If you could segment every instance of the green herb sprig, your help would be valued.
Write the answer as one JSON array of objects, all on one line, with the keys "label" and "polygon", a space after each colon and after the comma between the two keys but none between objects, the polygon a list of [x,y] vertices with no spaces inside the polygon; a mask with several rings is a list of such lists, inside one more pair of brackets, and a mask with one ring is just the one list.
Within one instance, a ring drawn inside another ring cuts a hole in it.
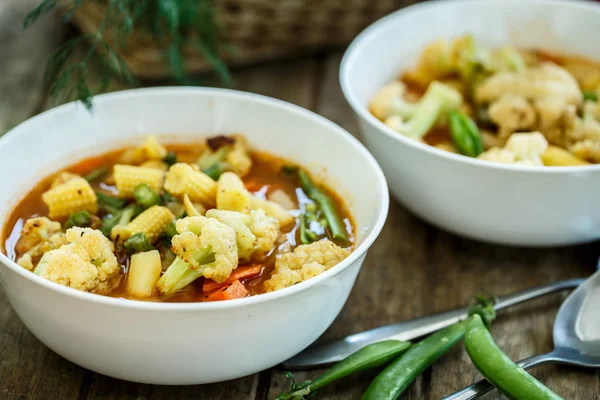
[{"label": "green herb sprig", "polygon": [[[52,102],[58,103],[74,99],[81,101],[86,107],[92,108],[92,96],[106,91],[111,81],[116,80],[130,86],[135,86],[139,84],[136,78],[117,51],[131,36],[134,30],[149,34],[158,45],[165,49],[164,56],[170,67],[173,78],[180,84],[197,84],[186,72],[184,66],[184,49],[196,49],[212,67],[222,83],[226,86],[232,86],[231,78],[228,68],[221,58],[222,51],[226,50],[225,41],[215,11],[212,0],[71,0],[70,5],[63,13],[65,23],[69,21],[85,2],[100,1],[106,5],[103,19],[96,33],[80,35],[62,44],[50,57],[46,66],[45,79]],[[23,27],[27,28],[63,3],[59,0],[44,0],[24,18]],[[82,54],[74,50],[84,42],[89,42],[89,48]],[[97,71],[92,78],[92,71]]]}]

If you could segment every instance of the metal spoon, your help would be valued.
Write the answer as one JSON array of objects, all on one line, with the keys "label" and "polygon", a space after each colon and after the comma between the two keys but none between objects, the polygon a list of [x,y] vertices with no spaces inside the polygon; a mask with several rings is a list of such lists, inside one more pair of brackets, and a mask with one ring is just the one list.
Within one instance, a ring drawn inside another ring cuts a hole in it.
[{"label": "metal spoon", "polygon": [[[570,295],[562,304],[557,314],[553,328],[554,350],[546,354],[534,356],[523,360],[517,363],[521,367],[527,369],[541,364],[550,362],[587,367],[600,367],[600,313],[598,309],[600,305],[600,270],[589,278]],[[442,399],[443,400],[464,400],[478,398],[494,388],[488,381],[482,380],[470,386]]]},{"label": "metal spoon", "polygon": [[[300,370],[321,367],[340,361],[368,344],[383,340],[410,340],[421,337],[433,332],[451,325],[467,317],[468,313],[468,307],[458,309],[380,327],[351,335],[339,340],[323,344],[313,345],[283,363],[284,368],[290,370]],[[580,278],[561,281],[541,286],[501,297],[495,305],[497,311],[541,296],[568,289],[573,289],[582,283],[584,279]]]}]

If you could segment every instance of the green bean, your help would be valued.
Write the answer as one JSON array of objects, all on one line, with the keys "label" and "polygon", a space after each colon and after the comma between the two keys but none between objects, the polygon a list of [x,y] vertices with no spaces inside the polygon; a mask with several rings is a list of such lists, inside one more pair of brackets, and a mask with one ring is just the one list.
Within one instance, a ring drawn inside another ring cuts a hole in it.
[{"label": "green bean", "polygon": [[465,337],[465,348],[474,365],[488,381],[510,399],[545,400],[557,400],[562,398],[541,383],[512,361],[497,345],[479,315],[474,315],[469,321]]},{"label": "green bean", "polygon": [[315,186],[304,170],[298,170],[298,177],[302,188],[308,197],[317,203],[326,219],[333,239],[343,246],[347,246],[349,244],[349,240],[345,225],[339,215],[334,201],[319,188]]},{"label": "green bean", "polygon": [[138,232],[132,236],[124,242],[124,246],[128,254],[132,254],[136,253],[150,251],[155,249],[150,242],[144,232]]},{"label": "green bean", "polygon": [[435,361],[442,356],[463,338],[469,320],[464,320],[441,330],[425,338],[408,349],[405,353],[390,364],[373,380],[363,395],[362,400],[396,400],[418,376]]},{"label": "green bean", "polygon": [[337,380],[355,373],[369,369],[378,367],[386,364],[404,352],[411,346],[411,342],[407,342],[392,340],[388,340],[379,342],[366,346],[334,365],[313,381],[308,381],[297,384],[293,381],[293,376],[288,375],[292,381],[292,387],[290,391],[277,397],[277,400],[300,400],[319,389]]},{"label": "green bean", "polygon": [[300,214],[300,224],[299,228],[300,240],[302,244],[310,244],[318,240],[318,237],[316,233],[309,229],[308,224],[307,217],[305,213]]},{"label": "green bean", "polygon": [[65,230],[73,227],[89,227],[91,224],[91,216],[89,212],[85,211],[79,211],[81,212],[72,213],[69,217],[65,224]]},{"label": "green bean", "polygon": [[141,183],[134,188],[133,192],[136,202],[146,208],[148,208],[154,205],[158,205],[162,204],[162,200],[160,196],[145,183]]},{"label": "green bean", "polygon": [[113,214],[123,209],[126,205],[126,200],[117,198],[106,194],[102,192],[96,192],[97,200],[99,207],[112,214]]},{"label": "green bean", "polygon": [[177,157],[175,152],[168,152],[166,156],[163,158],[163,162],[170,166],[176,163],[177,163]]},{"label": "green bean", "polygon": [[98,168],[93,170],[88,174],[83,177],[89,182],[93,182],[97,180],[103,176],[108,172],[108,167],[104,166]]},{"label": "green bean", "polygon": [[594,101],[594,102],[598,101],[598,93],[594,91],[584,91],[583,94],[583,100],[586,101]]},{"label": "green bean", "polygon": [[472,119],[458,111],[454,110],[454,111],[449,112],[449,123],[451,136],[458,149],[465,155],[471,157],[476,157],[484,151],[481,137],[476,124]]}]

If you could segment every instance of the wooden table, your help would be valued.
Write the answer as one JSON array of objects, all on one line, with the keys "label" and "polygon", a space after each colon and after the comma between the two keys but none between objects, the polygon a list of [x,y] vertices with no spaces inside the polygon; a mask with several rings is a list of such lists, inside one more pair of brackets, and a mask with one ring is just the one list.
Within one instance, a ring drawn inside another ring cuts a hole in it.
[{"label": "wooden table", "polygon": [[[562,279],[590,275],[594,269],[598,255],[597,246],[591,245],[557,249],[517,249],[483,244],[453,236],[419,220],[393,200],[387,222],[379,238],[370,251],[346,305],[336,321],[320,340],[334,339],[359,331],[464,305],[481,287],[499,295]],[[0,399],[178,399],[253,399],[257,400],[272,399],[288,385],[281,369],[275,368],[242,379],[210,385],[182,387],[162,387],[129,383],[99,375],[70,363],[47,349],[22,325],[0,289]],[[24,14],[36,0],[2,0],[0,7],[0,133],[48,107],[42,82],[43,67],[49,52],[65,38],[64,28],[54,15],[25,33],[21,33],[20,24]],[[234,76],[239,89],[283,99],[314,111],[337,123],[356,136],[360,135],[352,113],[342,95],[338,82],[338,70],[342,52],[236,70]],[[494,336],[500,345],[514,360],[550,350],[552,345],[552,322],[565,293],[547,297],[501,313],[493,328]],[[479,376],[461,347],[458,347],[418,378],[403,399],[437,399],[469,384]],[[566,399],[600,399],[600,376],[598,371],[559,366],[547,366],[535,369],[534,374]],[[358,399],[374,374],[367,373],[354,379],[341,382],[321,392],[320,399]],[[314,378],[320,371],[295,374],[298,379]],[[487,399],[502,398],[494,392]]]}]

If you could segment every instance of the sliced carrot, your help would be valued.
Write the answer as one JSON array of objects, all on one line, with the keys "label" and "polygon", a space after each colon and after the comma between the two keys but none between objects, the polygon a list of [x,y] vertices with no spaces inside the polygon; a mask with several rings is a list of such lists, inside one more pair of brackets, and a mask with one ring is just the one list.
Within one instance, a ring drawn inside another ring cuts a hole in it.
[{"label": "sliced carrot", "polygon": [[260,191],[263,187],[263,185],[258,183],[259,182],[254,181],[250,180],[252,181],[245,182],[244,185],[246,189],[250,192],[256,192]]},{"label": "sliced carrot", "polygon": [[256,276],[260,275],[263,267],[257,264],[258,265],[253,265],[241,267],[235,269],[227,280],[220,284],[212,280],[205,279],[203,285],[203,292],[211,292],[219,288],[227,285],[237,280],[241,280],[250,278]]},{"label": "sliced carrot", "polygon": [[250,293],[240,281],[237,280],[232,283],[205,296],[206,301],[217,301],[237,299],[247,297]]}]

